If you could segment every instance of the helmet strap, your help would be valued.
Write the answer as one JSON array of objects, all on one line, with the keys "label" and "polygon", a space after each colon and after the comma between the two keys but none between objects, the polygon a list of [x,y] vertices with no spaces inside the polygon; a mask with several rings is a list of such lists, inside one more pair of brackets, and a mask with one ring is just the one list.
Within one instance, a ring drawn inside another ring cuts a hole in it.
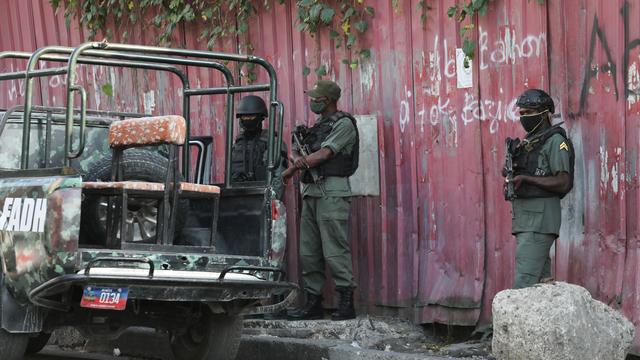
[{"label": "helmet strap", "polygon": [[527,117],[540,116],[540,121],[538,123],[528,134],[532,134],[536,132],[537,130],[545,120],[541,115],[549,111],[548,109],[541,112],[534,114],[529,114],[520,116],[523,117]]}]

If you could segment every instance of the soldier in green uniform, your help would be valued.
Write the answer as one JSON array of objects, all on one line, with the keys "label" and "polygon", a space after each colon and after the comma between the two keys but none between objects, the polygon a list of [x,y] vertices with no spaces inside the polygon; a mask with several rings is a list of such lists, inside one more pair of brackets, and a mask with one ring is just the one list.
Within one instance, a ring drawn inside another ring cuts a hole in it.
[{"label": "soldier in green uniform", "polygon": [[[239,119],[241,130],[239,134],[236,138],[232,150],[232,157],[231,174],[232,182],[263,181],[266,179],[267,169],[267,163],[268,131],[262,128],[262,123],[268,115],[267,107],[263,99],[254,95],[250,95],[242,98],[239,103],[236,112],[236,117]],[[280,176],[287,166],[287,150],[283,143],[280,157],[272,183],[277,199],[281,199],[283,194],[284,187]],[[277,137],[275,141],[281,141]]]},{"label": "soldier in green uniform", "polygon": [[285,182],[298,170],[302,170],[301,191],[303,200],[300,229],[300,252],[303,284],[306,295],[306,304],[301,308],[289,313],[289,318],[294,320],[309,319],[318,319],[324,316],[322,305],[322,290],[325,280],[325,264],[329,268],[340,297],[337,311],[332,314],[332,320],[340,320],[356,318],[353,300],[353,291],[356,286],[353,275],[350,245],[347,235],[351,191],[348,179],[358,167],[359,138],[355,119],[349,114],[337,110],[337,102],[341,94],[341,89],[334,81],[320,80],[306,94],[311,98],[310,107],[313,112],[320,115],[313,127],[301,132],[303,136],[301,145],[308,150],[307,156],[294,142],[292,154],[293,165],[282,174]]},{"label": "soldier in green uniform", "polygon": [[515,191],[515,197],[512,203],[512,232],[517,238],[515,273],[513,288],[524,288],[551,277],[551,261],[548,253],[559,233],[561,222],[561,209],[560,200],[572,189],[574,160],[573,147],[563,128],[557,125],[551,127],[550,114],[554,113],[555,108],[552,98],[545,92],[538,89],[529,89],[519,97],[516,104],[519,108],[521,125],[527,133],[524,139],[510,150],[513,158],[513,167],[514,175],[512,179],[506,178],[506,187],[511,182]]}]

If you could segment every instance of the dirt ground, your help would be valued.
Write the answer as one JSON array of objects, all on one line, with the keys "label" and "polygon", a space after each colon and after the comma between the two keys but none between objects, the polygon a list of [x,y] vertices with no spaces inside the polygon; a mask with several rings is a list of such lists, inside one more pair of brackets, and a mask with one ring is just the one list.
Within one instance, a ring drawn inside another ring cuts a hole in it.
[{"label": "dirt ground", "polygon": [[[472,328],[449,327],[441,325],[418,326],[397,318],[385,317],[361,316],[354,320],[340,321],[323,320],[301,321],[246,319],[244,325],[244,334],[251,335],[314,340],[328,340],[340,344],[359,348],[409,354],[442,356],[446,357],[485,360],[493,359],[490,352],[490,340],[482,340],[472,337]],[[168,345],[166,335],[155,333],[151,330],[143,331],[131,331],[124,336],[126,341],[108,341],[96,339],[88,342],[74,328],[56,330],[50,343],[69,351],[86,351],[96,353],[109,354],[117,348],[125,356],[134,356],[140,358],[165,359],[159,355],[151,355],[156,352],[160,354],[170,352],[168,348],[161,351],[156,351]]]},{"label": "dirt ground", "polygon": [[363,316],[354,320],[342,321],[319,320],[311,321],[261,320],[245,320],[245,333],[253,335],[265,335],[306,339],[336,340],[348,343],[355,347],[404,353],[447,356],[480,359],[491,359],[489,340],[471,339],[471,329],[455,329],[442,326],[418,326],[396,318],[390,318]]}]

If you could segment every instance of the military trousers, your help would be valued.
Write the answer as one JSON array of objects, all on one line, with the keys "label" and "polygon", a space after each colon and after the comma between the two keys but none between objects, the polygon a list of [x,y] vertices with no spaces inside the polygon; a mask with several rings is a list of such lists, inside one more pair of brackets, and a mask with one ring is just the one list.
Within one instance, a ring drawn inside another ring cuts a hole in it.
[{"label": "military trousers", "polygon": [[523,232],[516,234],[517,239],[517,243],[515,267],[515,277],[513,287],[515,289],[528,287],[540,282],[541,279],[551,277],[551,260],[549,254],[552,245],[557,237],[555,234],[547,234],[532,232]]},{"label": "military trousers", "polygon": [[314,197],[306,196],[303,200],[300,229],[300,253],[304,290],[312,294],[320,295],[325,281],[325,264],[329,268],[336,287],[355,288],[355,284],[353,276],[351,251],[348,239],[348,222],[350,206],[350,199],[346,197]]}]

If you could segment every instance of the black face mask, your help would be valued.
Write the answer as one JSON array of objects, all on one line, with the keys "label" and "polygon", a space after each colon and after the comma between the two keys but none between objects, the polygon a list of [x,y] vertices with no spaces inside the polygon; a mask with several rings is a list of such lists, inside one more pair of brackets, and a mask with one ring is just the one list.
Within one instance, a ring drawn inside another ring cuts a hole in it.
[{"label": "black face mask", "polygon": [[240,120],[240,124],[242,128],[246,131],[253,132],[261,130],[262,124],[262,119],[260,118],[253,118],[255,119]]},{"label": "black face mask", "polygon": [[520,122],[523,127],[527,133],[531,133],[540,128],[541,125],[545,118],[544,115],[548,110],[541,112],[542,113],[527,115],[520,115]]}]

